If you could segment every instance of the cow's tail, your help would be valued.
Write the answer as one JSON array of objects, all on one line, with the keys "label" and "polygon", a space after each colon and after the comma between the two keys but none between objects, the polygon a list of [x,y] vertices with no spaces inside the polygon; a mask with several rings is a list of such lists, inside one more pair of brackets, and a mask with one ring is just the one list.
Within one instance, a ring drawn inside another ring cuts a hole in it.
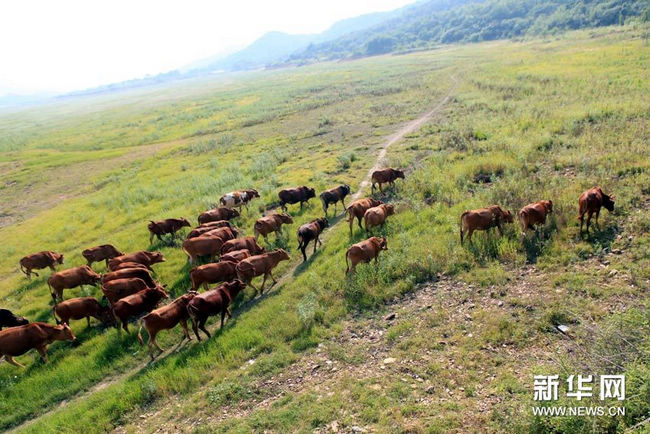
[{"label": "cow's tail", "polygon": [[54,304],[56,304],[56,295],[52,290],[51,283],[50,285],[49,278],[47,282],[47,283],[52,297],[54,301]]},{"label": "cow's tail", "polygon": [[185,247],[183,245],[181,248],[186,255],[188,256],[188,260],[190,263],[191,265],[192,261],[192,257]]},{"label": "cow's tail", "polygon": [[189,316],[193,323],[196,323],[197,314],[196,307],[191,304],[188,304],[187,309],[186,307]]},{"label": "cow's tail", "polygon": [[144,343],[141,332],[144,326],[143,323],[142,319],[140,322],[140,327],[138,331],[137,337],[139,342],[141,346],[144,346]]},{"label": "cow's tail", "polygon": [[55,310],[56,308],[56,304],[55,303],[52,309],[53,316],[57,325],[61,324],[61,321],[57,318]]},{"label": "cow's tail", "polygon": [[349,261],[348,254],[349,256],[349,251],[346,251],[346,256],[345,254],[346,262],[346,275],[349,271]]},{"label": "cow's tail", "polygon": [[[21,261],[20,264],[19,264],[21,272],[23,272],[27,277],[28,275],[28,274]],[[35,272],[34,274],[36,274]]]},{"label": "cow's tail", "polygon": [[260,226],[257,221],[254,225],[254,235],[256,242],[260,234]]},{"label": "cow's tail", "polygon": [[463,226],[463,221],[465,216],[468,215],[469,211],[465,211],[465,212],[461,214],[459,227],[460,231],[460,237],[461,245],[463,242],[464,235]]},{"label": "cow's tail", "polygon": [[301,232],[298,232],[297,236],[298,242],[298,247],[296,248],[300,249],[302,247],[303,241],[303,236]]}]

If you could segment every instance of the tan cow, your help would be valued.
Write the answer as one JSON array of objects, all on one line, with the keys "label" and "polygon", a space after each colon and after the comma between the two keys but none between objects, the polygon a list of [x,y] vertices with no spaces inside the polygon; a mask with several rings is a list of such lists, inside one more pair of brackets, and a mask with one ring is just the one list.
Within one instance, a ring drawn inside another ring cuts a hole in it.
[{"label": "tan cow", "polygon": [[198,237],[216,236],[220,237],[224,242],[231,239],[235,239],[238,235],[238,230],[233,227],[223,227],[219,228],[215,228],[200,235]]},{"label": "tan cow", "polygon": [[366,232],[370,232],[370,228],[377,226],[382,226],[383,227],[388,216],[394,215],[394,206],[391,204],[382,204],[375,207],[369,208],[364,214],[364,221]]},{"label": "tan cow", "polygon": [[113,280],[131,278],[137,278],[141,279],[150,287],[154,287],[156,284],[149,271],[149,270],[141,268],[129,268],[125,269],[122,269],[104,274],[102,277],[102,283],[104,284]]},{"label": "tan cow", "polygon": [[171,234],[172,242],[174,239],[177,231],[178,231],[184,227],[189,227],[191,226],[188,220],[184,218],[170,218],[162,220],[154,221],[150,221],[147,227],[150,233],[150,238],[149,243],[151,244],[155,235],[159,241],[162,241],[162,236],[164,235]]},{"label": "tan cow", "polygon": [[85,285],[95,285],[101,281],[101,276],[95,272],[89,267],[89,266],[86,265],[77,267],[61,271],[53,274],[49,277],[47,282],[53,299],[56,304],[56,300],[62,300],[64,289],[69,289]]},{"label": "tan cow", "polygon": [[63,301],[53,307],[53,315],[57,324],[68,324],[71,319],[77,320],[87,318],[87,326],[90,327],[90,317],[95,318],[105,324],[111,323],[113,318],[110,312],[110,308],[106,306],[102,306],[95,297],[82,297],[78,298],[74,298]]},{"label": "tan cow", "polygon": [[497,227],[501,235],[503,235],[502,227],[502,223],[512,223],[514,220],[510,211],[504,211],[499,205],[494,205],[490,207],[466,211],[461,215],[460,224],[460,232],[461,244],[463,243],[464,235],[467,232],[470,243],[472,234],[475,230],[488,230],[493,227]]},{"label": "tan cow", "polygon": [[136,293],[150,287],[146,282],[139,278],[123,278],[109,281],[102,285],[102,292],[111,305],[115,304],[119,300],[125,297]]},{"label": "tan cow", "polygon": [[592,216],[594,213],[597,226],[598,224],[598,219],[601,207],[605,207],[609,212],[613,212],[615,203],[615,196],[610,196],[604,193],[600,187],[594,187],[584,192],[583,192],[579,198],[579,213],[578,220],[580,220],[580,235],[582,238],[582,232],[584,219],[584,215],[587,214],[587,223],[586,227],[587,231],[587,235],[589,235],[589,227]]},{"label": "tan cow", "polygon": [[232,316],[229,307],[233,301],[246,285],[240,280],[235,280],[231,282],[224,283],[218,287],[204,293],[198,295],[191,300],[187,309],[192,322],[193,330],[198,340],[201,340],[198,331],[199,327],[210,338],[211,336],[205,326],[208,317],[214,315],[221,314],[221,328],[223,328],[225,315]]},{"label": "tan cow", "polygon": [[313,253],[315,255],[318,244],[322,244],[319,237],[322,232],[330,225],[326,218],[318,218],[308,223],[301,225],[298,230],[297,237],[299,243],[298,247],[301,251],[303,255],[303,262],[307,262],[306,251],[307,246],[313,239],[314,243],[314,248]]},{"label": "tan cow", "polygon": [[231,228],[232,226],[230,222],[225,220],[218,220],[220,221],[211,222],[204,224],[200,225],[189,232],[186,239],[193,238],[202,235],[202,234],[213,230],[218,228],[225,227]]},{"label": "tan cow", "polygon": [[242,250],[237,250],[229,252],[220,256],[220,262],[228,261],[236,263],[240,262],[242,260],[251,256],[251,252],[247,249],[240,249]]},{"label": "tan cow", "polygon": [[282,224],[293,224],[293,219],[288,213],[281,213],[279,214],[274,214],[262,217],[257,220],[254,225],[254,233],[255,241],[258,240],[259,235],[262,235],[268,243],[267,237],[271,232],[275,232],[278,238],[282,233]]},{"label": "tan cow", "polygon": [[247,249],[252,255],[264,253],[265,248],[259,245],[256,241],[254,237],[243,237],[245,238],[234,239],[226,241],[223,245],[221,249],[221,254],[225,254],[230,252],[245,249]]},{"label": "tan cow", "polygon": [[377,265],[379,253],[383,250],[388,250],[386,238],[372,237],[355,244],[348,248],[346,252],[346,274],[355,270],[357,265],[362,262],[367,263],[374,259]]},{"label": "tan cow", "polygon": [[43,251],[23,257],[19,262],[21,271],[30,279],[32,273],[39,277],[39,274],[31,270],[35,269],[42,269],[48,267],[53,271],[57,271],[55,269],[56,264],[63,264],[64,260],[63,254],[52,251]]},{"label": "tan cow", "polygon": [[387,168],[374,171],[371,176],[371,180],[372,184],[371,189],[374,193],[375,184],[378,184],[380,192],[382,191],[382,183],[388,183],[393,186],[395,180],[400,178],[405,180],[405,175],[403,171],[391,168]]},{"label": "tan cow", "polygon": [[553,209],[552,200],[540,200],[540,201],[526,205],[519,211],[519,218],[522,229],[522,237],[525,237],[527,229],[535,229],[535,225],[544,225],[548,214],[552,213]]},{"label": "tan cow", "polygon": [[215,257],[220,251],[224,241],[220,236],[207,236],[203,235],[198,237],[189,239],[183,242],[182,249],[188,256],[189,263],[192,264],[197,260],[199,256],[210,256],[210,262],[213,262]]},{"label": "tan cow", "polygon": [[147,288],[134,294],[130,295],[119,300],[113,305],[112,311],[117,325],[118,331],[121,335],[120,323],[126,332],[129,333],[128,326],[128,322],[129,318],[149,312],[155,308],[161,300],[169,297],[162,287]]},{"label": "tan cow", "polygon": [[41,322],[37,322],[21,326],[9,328],[5,330],[0,331],[0,360],[3,356],[7,362],[15,366],[24,368],[25,367],[13,358],[21,355],[32,349],[36,349],[44,361],[48,363],[47,352],[47,348],[53,341],[75,340],[74,334],[68,325],[52,325]]},{"label": "tan cow", "polygon": [[108,266],[108,261],[115,257],[124,255],[124,253],[116,249],[112,244],[108,244],[98,246],[89,248],[82,251],[82,255],[87,261],[87,265],[90,266],[95,262],[105,261],[105,265]]},{"label": "tan cow", "polygon": [[216,283],[230,281],[237,277],[236,267],[237,263],[229,261],[221,261],[216,263],[208,264],[196,267],[190,270],[190,279],[192,287],[192,290],[198,291],[202,284],[207,291],[209,283]]},{"label": "tan cow", "polygon": [[198,223],[202,224],[214,221],[225,220],[229,220],[236,217],[240,216],[239,210],[222,207],[220,208],[212,209],[204,212],[198,216]]},{"label": "tan cow", "polygon": [[161,252],[152,252],[144,250],[119,256],[109,260],[109,269],[113,270],[115,266],[127,262],[134,262],[142,264],[148,267],[156,263],[165,262],[165,258],[163,256]]},{"label": "tan cow", "polygon": [[147,265],[135,262],[125,262],[117,264],[116,263],[113,267],[109,267],[110,272],[111,271],[118,271],[124,269],[131,269],[136,268],[143,269],[148,271],[152,271],[152,269],[148,266]]},{"label": "tan cow", "polygon": [[366,211],[370,208],[378,206],[384,203],[383,202],[372,198],[362,198],[364,199],[359,199],[351,203],[346,209],[348,215],[348,219],[350,230],[350,234],[352,237],[354,219],[356,218],[358,221],[358,225],[360,229],[363,229],[361,222],[364,215]]},{"label": "tan cow", "polygon": [[238,263],[236,267],[238,278],[243,281],[246,285],[250,285],[255,290],[257,295],[258,289],[250,283],[254,277],[263,276],[263,281],[259,291],[260,295],[263,293],[265,283],[269,275],[275,284],[277,282],[273,276],[272,271],[280,261],[291,259],[288,254],[284,249],[276,249],[276,250],[247,258]]}]

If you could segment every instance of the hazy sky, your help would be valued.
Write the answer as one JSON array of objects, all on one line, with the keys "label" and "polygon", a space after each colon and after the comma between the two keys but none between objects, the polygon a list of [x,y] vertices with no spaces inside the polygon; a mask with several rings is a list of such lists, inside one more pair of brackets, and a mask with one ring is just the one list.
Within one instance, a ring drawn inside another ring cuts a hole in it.
[{"label": "hazy sky", "polygon": [[292,33],[315,33],[323,31],[337,20],[375,11],[390,10],[412,2],[414,0],[242,0],[228,1],[186,0],[182,1],[150,0],[73,1],[61,0],[1,0],[0,5],[0,95],[9,92],[65,91],[90,87],[175,69],[199,59],[244,46],[271,29]]}]

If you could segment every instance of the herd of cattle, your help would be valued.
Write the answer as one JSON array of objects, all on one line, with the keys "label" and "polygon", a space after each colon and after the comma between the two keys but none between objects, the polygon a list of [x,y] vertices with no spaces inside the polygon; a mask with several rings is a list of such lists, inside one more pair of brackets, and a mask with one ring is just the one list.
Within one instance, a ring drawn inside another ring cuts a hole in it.
[{"label": "herd of cattle", "polygon": [[[188,292],[164,306],[156,308],[169,294],[152,276],[152,265],[166,261],[162,253],[145,250],[126,254],[108,243],[82,251],[86,265],[56,272],[55,266],[63,263],[63,255],[52,251],[42,251],[20,259],[20,269],[29,279],[36,269],[50,268],[53,272],[47,281],[54,302],[53,313],[57,326],[41,322],[31,323],[5,309],[0,309],[0,355],[11,364],[21,366],[14,358],[36,348],[46,362],[46,349],[54,340],[74,340],[68,321],[86,318],[89,327],[90,317],[128,332],[129,319],[141,317],[138,339],[144,345],[141,333],[143,327],[149,334],[148,348],[151,359],[155,358],[154,347],[163,352],[155,338],[161,330],[171,329],[180,323],[184,338],[191,339],[186,322],[191,319],[193,332],[200,342],[199,329],[211,337],[205,326],[208,317],[220,315],[223,328],[225,316],[231,317],[230,304],[247,285],[262,295],[268,276],[276,283],[272,271],[282,261],[291,259],[284,249],[276,249],[268,252],[257,242],[261,234],[265,239],[273,232],[281,236],[283,224],[293,224],[293,218],[286,212],[288,204],[303,204],[315,197],[315,189],[302,186],[280,191],[278,195],[283,212],[260,217],[254,224],[254,236],[240,237],[239,230],[229,221],[239,216],[242,208],[259,195],[256,190],[242,190],[225,194],[220,200],[221,207],[204,212],[198,216],[198,226],[190,230],[181,246],[191,265],[201,257],[209,257],[209,263],[191,268],[189,272],[191,287]],[[314,245],[313,253],[321,242],[319,237],[328,226],[327,213],[329,205],[341,202],[347,215],[351,236],[355,219],[361,229],[370,232],[372,228],[384,225],[388,217],[395,213],[394,206],[373,198],[358,199],[346,207],[344,201],[351,189],[347,184],[322,192],[320,196],[325,216],[300,226],[297,232],[298,246],[307,262],[306,248],[311,241]],[[466,234],[470,242],[474,231],[496,228],[502,233],[502,224],[515,221],[511,212],[495,206],[463,212],[460,218],[460,239],[462,244]],[[359,263],[377,262],[380,251],[388,249],[386,237],[371,237],[349,247],[346,252],[346,274],[354,271]],[[593,214],[597,223],[601,206],[612,212],[615,197],[606,195],[598,186],[584,192],[579,199],[580,234],[582,234],[584,216],[587,215],[587,234]],[[519,218],[523,235],[530,229],[543,225],[554,207],[550,200],[542,200],[520,209]],[[171,219],[149,222],[150,244],[154,237],[175,236],[180,229],[192,226],[187,219]],[[94,297],[82,297],[63,300],[63,290],[81,286],[100,284],[106,305]],[[404,179],[404,172],[390,168],[376,171],[372,174],[372,191],[386,183],[391,184],[398,178]],[[101,276],[91,268],[92,263],[105,261],[107,272]],[[263,279],[259,290],[251,281],[260,275]],[[208,285],[222,283],[210,290]],[[207,291],[198,293],[202,286]]]}]

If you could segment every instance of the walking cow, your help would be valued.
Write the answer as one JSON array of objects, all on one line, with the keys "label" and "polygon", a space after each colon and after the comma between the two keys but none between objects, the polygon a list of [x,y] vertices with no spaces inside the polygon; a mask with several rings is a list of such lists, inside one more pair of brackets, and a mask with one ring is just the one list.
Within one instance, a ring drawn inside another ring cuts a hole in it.
[{"label": "walking cow", "polygon": [[375,188],[375,184],[378,184],[380,192],[382,191],[382,184],[388,183],[393,187],[395,179],[405,179],[405,175],[403,171],[391,168],[387,168],[372,172],[371,179],[372,184],[371,187],[371,191],[374,192]]},{"label": "walking cow", "polygon": [[580,220],[580,235],[582,238],[582,231],[583,227],[584,215],[587,214],[587,222],[586,227],[587,235],[589,235],[589,228],[592,215],[595,214],[595,221],[598,226],[598,219],[601,207],[605,207],[609,212],[613,212],[615,203],[615,197],[605,194],[600,187],[594,187],[584,192],[583,192],[579,198],[579,213],[578,220]]},{"label": "walking cow", "polygon": [[300,209],[302,209],[304,203],[308,202],[310,199],[315,197],[315,189],[304,186],[297,187],[281,190],[278,194],[280,201],[280,205],[283,211],[287,211],[286,204],[291,204],[300,203]]},{"label": "walking cow", "polygon": [[193,330],[198,340],[202,340],[201,339],[197,329],[201,329],[210,339],[211,335],[205,327],[208,316],[221,314],[221,328],[223,328],[225,316],[232,317],[229,307],[230,305],[245,286],[241,280],[236,280],[220,285],[220,286],[204,293],[198,295],[193,298],[188,305],[187,309],[192,322]]},{"label": "walking cow", "polygon": [[334,211],[336,214],[336,206],[339,200],[342,204],[344,210],[345,208],[344,198],[350,193],[350,185],[344,184],[339,186],[325,191],[320,194],[320,198],[323,205],[323,209],[326,217],[327,217],[327,211],[330,204],[334,204],[335,209]]},{"label": "walking cow", "polygon": [[148,225],[148,229],[150,233],[150,238],[149,243],[151,244],[155,235],[158,239],[158,240],[162,241],[162,236],[167,234],[171,234],[172,241],[174,240],[176,232],[185,227],[189,227],[191,226],[188,220],[184,218],[177,219],[175,218],[171,218],[163,220],[155,221],[151,221]]},{"label": "walking cow", "polygon": [[383,250],[388,250],[386,238],[371,237],[366,240],[362,241],[351,246],[346,252],[346,274],[355,271],[357,264],[362,262],[367,263],[374,259],[377,265],[379,253]]},{"label": "walking cow", "polygon": [[[63,264],[64,259],[62,254],[51,251],[42,251],[23,257],[19,262],[21,271],[31,280],[32,269],[42,269],[48,267],[54,272],[56,264]],[[33,272],[37,277],[40,274]]]},{"label": "walking cow", "polygon": [[47,348],[53,341],[75,340],[74,334],[68,325],[52,325],[41,322],[37,322],[0,331],[0,360],[4,357],[7,362],[15,366],[24,368],[25,367],[13,358],[22,355],[32,349],[36,349],[39,353],[44,362],[48,363],[47,352]]},{"label": "walking cow", "polygon": [[322,244],[319,237],[325,228],[329,226],[328,220],[325,218],[318,218],[309,223],[300,226],[297,237],[299,242],[298,247],[301,251],[303,255],[303,262],[306,262],[307,258],[305,252],[306,248],[310,241],[314,240],[314,249],[313,253],[315,255],[318,244]]}]

